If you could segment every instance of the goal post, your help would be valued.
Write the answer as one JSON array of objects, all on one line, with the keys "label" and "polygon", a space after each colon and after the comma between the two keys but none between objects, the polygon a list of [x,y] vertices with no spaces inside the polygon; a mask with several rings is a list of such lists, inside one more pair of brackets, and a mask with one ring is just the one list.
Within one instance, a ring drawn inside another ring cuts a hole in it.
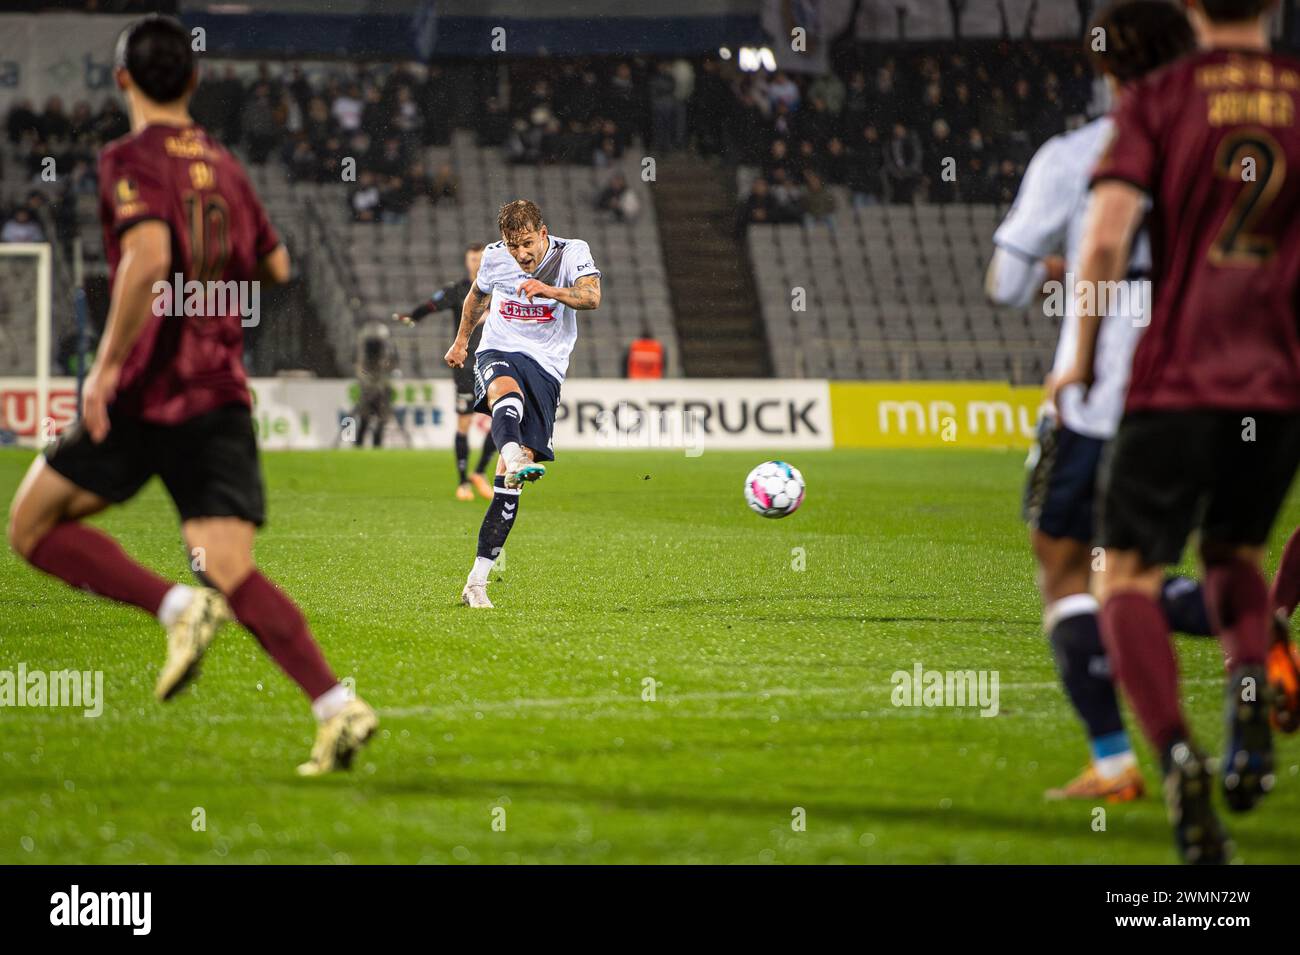
[{"label": "goal post", "polygon": [[0,380],[8,379],[11,387],[0,387],[0,443],[16,441],[20,444],[38,446],[52,438],[52,430],[47,424],[50,413],[51,368],[53,360],[52,323],[52,284],[53,264],[52,247],[47,243],[0,243]]}]

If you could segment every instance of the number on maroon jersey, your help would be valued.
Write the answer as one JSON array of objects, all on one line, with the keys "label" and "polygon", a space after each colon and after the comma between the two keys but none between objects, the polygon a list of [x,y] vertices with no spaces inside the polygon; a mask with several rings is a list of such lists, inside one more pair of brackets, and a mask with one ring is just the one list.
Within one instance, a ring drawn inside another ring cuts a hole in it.
[{"label": "number on maroon jersey", "polygon": [[218,281],[224,272],[230,255],[228,210],[224,199],[218,194],[203,195],[187,191],[183,196],[189,226],[191,259],[192,265],[196,273],[194,277],[201,281]]},{"label": "number on maroon jersey", "polygon": [[[1284,152],[1276,140],[1260,128],[1234,131],[1223,139],[1215,156],[1215,172],[1222,178],[1243,183],[1243,187],[1210,249],[1209,260],[1216,265],[1233,265],[1254,266],[1271,258],[1276,250],[1275,238],[1250,231],[1275,198],[1285,181],[1286,163]],[[1254,160],[1253,179],[1245,177],[1247,159]]]}]

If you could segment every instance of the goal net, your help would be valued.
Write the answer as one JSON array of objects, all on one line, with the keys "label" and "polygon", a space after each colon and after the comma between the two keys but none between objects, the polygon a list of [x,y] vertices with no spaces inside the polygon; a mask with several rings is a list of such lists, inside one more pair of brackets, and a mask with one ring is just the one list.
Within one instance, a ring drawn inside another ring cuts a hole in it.
[{"label": "goal net", "polygon": [[52,259],[50,245],[42,243],[0,243],[0,445],[18,443],[31,446],[43,445],[53,436],[54,427],[50,414],[51,369],[53,362],[52,323]]}]

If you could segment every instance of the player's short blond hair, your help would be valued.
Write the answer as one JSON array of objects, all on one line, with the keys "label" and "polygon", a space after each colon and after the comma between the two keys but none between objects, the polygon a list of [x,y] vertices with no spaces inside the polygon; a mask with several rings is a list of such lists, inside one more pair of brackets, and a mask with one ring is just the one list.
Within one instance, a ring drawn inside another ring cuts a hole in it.
[{"label": "player's short blond hair", "polygon": [[502,206],[499,211],[498,220],[498,228],[501,235],[507,238],[521,233],[538,231],[545,225],[539,207],[528,199],[517,199]]}]

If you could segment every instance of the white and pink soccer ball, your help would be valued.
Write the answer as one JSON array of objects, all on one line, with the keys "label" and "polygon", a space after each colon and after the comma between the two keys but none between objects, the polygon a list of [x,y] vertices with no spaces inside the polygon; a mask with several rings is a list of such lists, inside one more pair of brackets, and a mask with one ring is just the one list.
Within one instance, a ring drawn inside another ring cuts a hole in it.
[{"label": "white and pink soccer ball", "polygon": [[787,516],[799,508],[805,496],[805,485],[800,471],[782,460],[763,462],[751,471],[745,481],[744,491],[747,504],[755,513],[768,518],[778,518]]}]

